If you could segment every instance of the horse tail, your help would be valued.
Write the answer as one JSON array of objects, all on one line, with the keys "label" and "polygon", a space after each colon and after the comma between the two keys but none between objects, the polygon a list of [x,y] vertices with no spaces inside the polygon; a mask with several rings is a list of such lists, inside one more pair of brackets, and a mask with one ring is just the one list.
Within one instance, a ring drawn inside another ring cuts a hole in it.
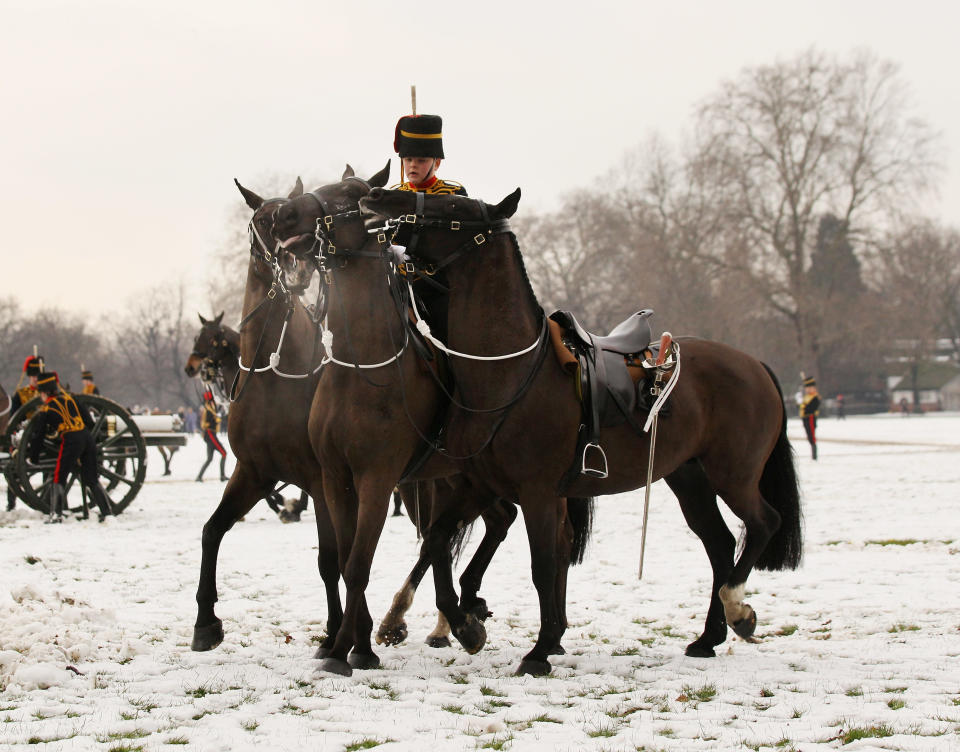
[{"label": "horse tail", "polygon": [[799,484],[795,466],[793,449],[787,437],[787,415],[780,383],[771,369],[763,364],[780,394],[782,409],[782,427],[776,444],[763,469],[759,484],[760,494],[780,515],[781,523],[757,561],[756,568],[763,570],[797,569],[802,557],[803,542],[801,505]]},{"label": "horse tail", "polygon": [[570,565],[582,564],[592,532],[595,497],[585,498],[567,498],[567,515],[573,527],[574,534]]},{"label": "horse tail", "polygon": [[458,527],[454,533],[450,541],[450,550],[453,565],[457,565],[469,539],[471,533],[476,519],[469,523]]}]

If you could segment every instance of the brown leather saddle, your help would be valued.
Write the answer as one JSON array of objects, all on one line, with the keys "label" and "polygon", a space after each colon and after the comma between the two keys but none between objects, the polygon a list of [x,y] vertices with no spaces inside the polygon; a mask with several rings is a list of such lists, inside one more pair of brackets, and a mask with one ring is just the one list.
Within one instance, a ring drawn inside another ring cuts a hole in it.
[{"label": "brown leather saddle", "polygon": [[588,332],[569,311],[555,311],[550,317],[551,336],[555,352],[563,367],[575,377],[575,389],[583,407],[575,460],[561,481],[561,492],[580,474],[598,478],[607,478],[608,470],[606,457],[599,443],[601,429],[628,423],[635,431],[644,432],[633,416],[637,409],[649,410],[653,402],[647,382],[652,379],[652,372],[644,363],[653,363],[659,349],[659,342],[654,344],[649,320],[653,313],[653,309],[644,309],[636,312],[619,324],[605,337]]}]

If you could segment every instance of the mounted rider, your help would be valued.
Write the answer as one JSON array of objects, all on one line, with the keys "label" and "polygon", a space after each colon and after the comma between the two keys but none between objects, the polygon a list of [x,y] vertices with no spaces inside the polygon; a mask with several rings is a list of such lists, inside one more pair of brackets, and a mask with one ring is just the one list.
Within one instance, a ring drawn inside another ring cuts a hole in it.
[{"label": "mounted rider", "polygon": [[89,428],[93,422],[87,410],[78,404],[70,394],[59,389],[59,381],[56,372],[43,372],[38,376],[37,387],[44,398],[44,403],[38,410],[36,420],[40,421],[40,428],[34,436],[29,448],[29,458],[34,463],[38,462],[45,439],[51,439],[60,443],[49,493],[50,511],[49,522],[62,522],[66,501],[66,481],[69,473],[74,470],[79,460],[81,482],[86,487],[100,511],[100,522],[114,513],[109,499],[99,483],[96,446]]},{"label": "mounted rider", "polygon": [[[442,118],[437,115],[421,115],[413,114],[401,117],[395,126],[394,149],[401,159],[403,175],[407,180],[391,187],[394,189],[432,195],[467,195],[466,189],[458,182],[438,178],[436,173],[444,157],[442,138]],[[434,335],[443,341],[447,337],[447,288],[445,275],[441,272],[434,278],[417,280],[413,285],[414,292],[420,299],[426,309],[426,318],[430,324]],[[400,233],[394,241],[404,246],[405,237]]]}]

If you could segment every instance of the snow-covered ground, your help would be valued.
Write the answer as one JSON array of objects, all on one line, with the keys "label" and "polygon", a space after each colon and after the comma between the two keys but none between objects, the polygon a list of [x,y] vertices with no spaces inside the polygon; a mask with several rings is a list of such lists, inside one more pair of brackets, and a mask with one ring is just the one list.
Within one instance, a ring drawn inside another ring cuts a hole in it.
[{"label": "snow-covered ground", "polygon": [[[636,579],[643,491],[600,500],[588,562],[571,572],[565,648],[549,678],[513,677],[513,671],[534,640],[539,616],[522,525],[518,523],[491,566],[482,592],[495,615],[487,621],[488,645],[474,657],[457,647],[434,650],[421,642],[435,622],[429,574],[408,617],[411,638],[400,647],[377,648],[384,667],[345,678],[317,674],[311,655],[326,623],[312,511],[298,524],[284,525],[262,504],[228,534],[221,549],[218,613],[224,621],[226,641],[211,653],[190,652],[201,526],[220,498],[222,483],[193,483],[204,449],[196,440],[174,457],[172,478],[161,478],[162,465],[152,449],[147,483],[133,505],[111,525],[75,521],[48,527],[28,508],[0,514],[0,748],[30,744],[37,749],[84,750],[245,750],[435,749],[591,750],[822,749],[958,750],[960,743],[960,416],[880,416],[821,421],[820,462],[812,462],[798,422],[791,423],[804,494],[807,540],[804,564],[797,572],[753,574],[747,598],[757,611],[759,644],[729,638],[714,659],[687,659],[682,650],[702,627],[710,579],[706,557],[662,482],[653,491],[644,581]],[[377,622],[416,556],[417,543],[408,519],[388,519],[367,594]]]}]

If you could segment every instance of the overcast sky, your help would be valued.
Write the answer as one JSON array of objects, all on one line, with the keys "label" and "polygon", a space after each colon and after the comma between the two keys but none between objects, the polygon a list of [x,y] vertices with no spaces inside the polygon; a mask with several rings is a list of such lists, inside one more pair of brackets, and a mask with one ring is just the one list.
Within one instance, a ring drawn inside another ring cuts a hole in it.
[{"label": "overcast sky", "polygon": [[960,227],[960,111],[958,6],[943,1],[659,2],[524,3],[520,2],[366,2],[205,0],[150,2],[136,0],[0,0],[0,195],[4,233],[0,297],[16,296],[28,312],[46,304],[91,315],[120,310],[129,296],[165,281],[187,280],[198,306],[211,252],[223,242],[231,209],[239,199],[232,178],[263,192],[279,176],[338,177],[348,160],[365,177],[379,169],[392,155],[393,124],[410,109],[409,86],[417,84],[419,111],[443,115],[446,158],[440,174],[464,182],[471,194],[494,202],[520,185],[523,206],[550,209],[564,193],[593,182],[654,131],[673,139],[691,126],[694,106],[744,67],[784,60],[812,46],[842,56],[861,46],[897,63],[914,99],[914,112],[940,132],[946,148],[940,198],[929,201],[929,215]]}]

